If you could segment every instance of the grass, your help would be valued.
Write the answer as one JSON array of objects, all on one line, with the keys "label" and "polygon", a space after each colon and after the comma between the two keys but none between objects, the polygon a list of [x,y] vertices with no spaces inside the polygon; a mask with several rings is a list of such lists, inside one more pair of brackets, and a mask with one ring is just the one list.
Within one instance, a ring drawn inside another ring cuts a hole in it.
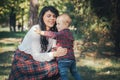
[{"label": "grass", "polygon": [[[83,58],[79,57],[80,53],[81,52],[76,52],[75,55],[77,60],[77,64],[78,70],[81,75],[83,79],[84,80],[120,80],[120,71],[119,67],[120,69],[120,63],[119,65],[120,59],[112,56],[103,56],[100,58],[96,58],[87,56]],[[15,32],[4,31],[0,31],[0,80],[3,80],[7,79],[10,72],[12,60],[14,52],[14,51],[19,43],[20,39],[23,38],[26,32],[17,32],[13,33]],[[68,74],[70,75],[68,75],[70,79],[68,80],[74,80],[70,73]],[[5,28],[4,30],[6,30]]]},{"label": "grass", "polygon": [[0,80],[6,80],[4,79],[8,78],[9,72],[10,74],[11,64],[13,52],[11,51],[7,51],[9,52],[0,53]]},{"label": "grass", "polygon": [[[101,60],[99,60],[99,59],[95,61],[95,62],[91,59],[92,60],[86,59],[86,64],[87,62],[88,60],[89,62],[92,61],[93,61],[93,62],[90,66],[90,63],[89,65],[87,64],[85,65],[83,64],[85,66],[79,67],[82,77],[83,75],[84,80],[119,80],[120,79],[119,74],[120,76],[120,72],[119,67],[120,69],[119,61],[115,62],[117,63],[112,63],[111,61],[107,61],[107,63],[105,59]],[[80,62],[82,63],[82,61]]]},{"label": "grass", "polygon": [[14,52],[14,51],[17,47],[17,45],[18,45],[20,40],[22,39],[20,38],[23,38],[26,32],[9,32],[8,28],[0,28],[0,80],[6,80],[8,78],[10,71],[11,67],[12,59]]}]

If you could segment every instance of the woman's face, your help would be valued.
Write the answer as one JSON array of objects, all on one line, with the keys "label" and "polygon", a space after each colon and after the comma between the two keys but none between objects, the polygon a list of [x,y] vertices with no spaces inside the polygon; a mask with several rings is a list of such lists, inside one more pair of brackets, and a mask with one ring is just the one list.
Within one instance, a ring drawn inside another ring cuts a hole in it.
[{"label": "woman's face", "polygon": [[56,15],[49,10],[50,11],[45,12],[44,17],[43,15],[43,20],[46,26],[47,31],[48,30],[52,27],[53,27],[56,21]]}]

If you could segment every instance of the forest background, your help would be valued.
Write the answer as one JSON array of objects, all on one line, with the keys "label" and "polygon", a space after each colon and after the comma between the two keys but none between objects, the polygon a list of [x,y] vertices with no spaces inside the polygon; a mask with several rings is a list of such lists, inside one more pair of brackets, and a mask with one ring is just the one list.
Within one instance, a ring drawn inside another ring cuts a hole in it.
[{"label": "forest background", "polygon": [[[0,0],[0,80],[4,80],[7,79],[10,71],[11,66],[12,58],[14,51],[17,47],[17,46],[26,33],[31,27],[33,25],[34,25],[38,23],[38,15],[43,6],[51,5],[54,6],[59,10],[60,14],[64,13],[68,13],[71,17],[72,19],[72,23],[70,27],[70,28],[74,35],[75,39],[74,47],[75,53],[77,60],[77,65],[79,69],[79,71],[84,79],[85,80],[119,80],[120,70],[119,71],[120,65],[119,63],[120,59],[120,34],[119,36],[120,30],[120,1],[118,0],[67,0]],[[69,75],[71,80],[73,80],[72,79],[69,73]]]}]

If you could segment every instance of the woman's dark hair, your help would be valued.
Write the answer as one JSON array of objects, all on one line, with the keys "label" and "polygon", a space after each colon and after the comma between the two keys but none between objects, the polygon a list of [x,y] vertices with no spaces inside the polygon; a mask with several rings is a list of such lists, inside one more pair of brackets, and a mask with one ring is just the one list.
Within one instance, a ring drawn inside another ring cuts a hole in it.
[{"label": "woman's dark hair", "polygon": [[[44,31],[46,30],[46,26],[43,20],[43,17],[45,13],[46,12],[50,10],[52,12],[56,15],[56,18],[59,14],[58,11],[55,7],[51,6],[46,6],[44,7],[43,7],[40,13],[39,17],[39,21],[40,29]],[[41,36],[40,38],[41,48],[42,52],[45,52],[47,49],[48,41],[45,36]],[[55,22],[55,25],[49,30],[53,31],[57,31],[56,24]]]}]

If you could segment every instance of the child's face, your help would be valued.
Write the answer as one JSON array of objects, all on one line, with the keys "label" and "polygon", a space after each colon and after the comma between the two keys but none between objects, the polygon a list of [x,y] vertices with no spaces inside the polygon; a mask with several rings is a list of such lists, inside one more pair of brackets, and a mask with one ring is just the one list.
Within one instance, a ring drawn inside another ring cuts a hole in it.
[{"label": "child's face", "polygon": [[64,22],[62,17],[58,17],[60,18],[57,18],[56,23],[57,23],[56,28],[57,26],[58,31],[60,31],[67,28],[67,26],[65,22]]}]

